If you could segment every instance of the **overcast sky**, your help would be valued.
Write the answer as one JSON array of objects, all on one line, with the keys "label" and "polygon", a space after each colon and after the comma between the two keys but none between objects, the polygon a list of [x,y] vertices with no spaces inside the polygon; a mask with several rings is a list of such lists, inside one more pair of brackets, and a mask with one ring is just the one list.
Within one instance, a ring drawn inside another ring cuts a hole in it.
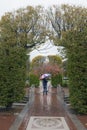
[{"label": "overcast sky", "polygon": [[57,4],[56,5],[66,4],[70,4],[70,5],[74,4],[75,5],[87,7],[87,0],[1,0],[0,5],[0,18],[3,14],[4,16],[5,11],[6,12],[12,11],[11,12],[21,7],[25,7],[29,5],[36,6],[37,5],[41,5],[47,7],[53,5]]}]

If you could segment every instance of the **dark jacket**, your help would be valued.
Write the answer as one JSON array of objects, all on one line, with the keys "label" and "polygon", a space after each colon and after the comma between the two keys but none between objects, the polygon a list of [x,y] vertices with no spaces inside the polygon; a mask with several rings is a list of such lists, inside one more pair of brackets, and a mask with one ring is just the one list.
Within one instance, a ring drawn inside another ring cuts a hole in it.
[{"label": "dark jacket", "polygon": [[41,81],[43,81],[43,87],[46,88],[47,86],[47,82],[48,82],[46,78],[45,78]]}]

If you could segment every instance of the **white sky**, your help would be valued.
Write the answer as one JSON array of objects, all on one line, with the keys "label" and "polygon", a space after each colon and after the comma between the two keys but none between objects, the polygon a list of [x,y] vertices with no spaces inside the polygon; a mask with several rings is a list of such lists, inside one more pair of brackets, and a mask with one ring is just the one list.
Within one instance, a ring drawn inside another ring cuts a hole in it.
[{"label": "white sky", "polygon": [[0,4],[0,18],[3,14],[4,15],[5,12],[13,11],[19,8],[28,6],[29,5],[36,6],[37,5],[41,5],[45,7],[51,6],[52,5],[56,5],[54,4],[58,5],[66,3],[64,4],[70,4],[71,5],[72,4],[82,6],[87,7],[87,0],[0,0],[1,1]]}]

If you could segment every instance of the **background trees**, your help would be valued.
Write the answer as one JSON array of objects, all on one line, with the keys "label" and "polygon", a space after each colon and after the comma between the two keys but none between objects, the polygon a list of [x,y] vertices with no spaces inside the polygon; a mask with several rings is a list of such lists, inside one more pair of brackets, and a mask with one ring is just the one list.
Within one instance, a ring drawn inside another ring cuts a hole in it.
[{"label": "background trees", "polygon": [[[56,75],[58,73],[62,73],[62,61],[60,57],[58,56],[50,56],[46,57],[44,56],[38,56],[34,58],[31,63],[31,72],[39,76],[42,74],[47,73],[51,73],[52,75]],[[46,61],[47,57],[48,59],[50,61]]]}]

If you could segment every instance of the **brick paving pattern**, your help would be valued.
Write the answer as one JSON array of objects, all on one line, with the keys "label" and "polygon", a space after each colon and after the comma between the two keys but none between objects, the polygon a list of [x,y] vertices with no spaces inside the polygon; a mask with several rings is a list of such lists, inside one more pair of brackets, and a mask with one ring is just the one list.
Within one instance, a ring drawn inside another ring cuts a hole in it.
[{"label": "brick paving pattern", "polygon": [[35,116],[41,116],[45,117],[43,116],[52,117],[64,117],[65,120],[70,130],[77,130],[76,126],[75,125],[70,118],[64,108],[60,101],[58,100],[57,95],[57,89],[55,88],[53,88],[51,92],[48,93],[48,95],[43,95],[43,93],[39,92],[39,89],[36,89],[35,92],[35,99],[33,104],[29,110],[26,114],[24,119],[23,120],[23,121],[19,129],[20,130],[26,130],[30,117]]}]

